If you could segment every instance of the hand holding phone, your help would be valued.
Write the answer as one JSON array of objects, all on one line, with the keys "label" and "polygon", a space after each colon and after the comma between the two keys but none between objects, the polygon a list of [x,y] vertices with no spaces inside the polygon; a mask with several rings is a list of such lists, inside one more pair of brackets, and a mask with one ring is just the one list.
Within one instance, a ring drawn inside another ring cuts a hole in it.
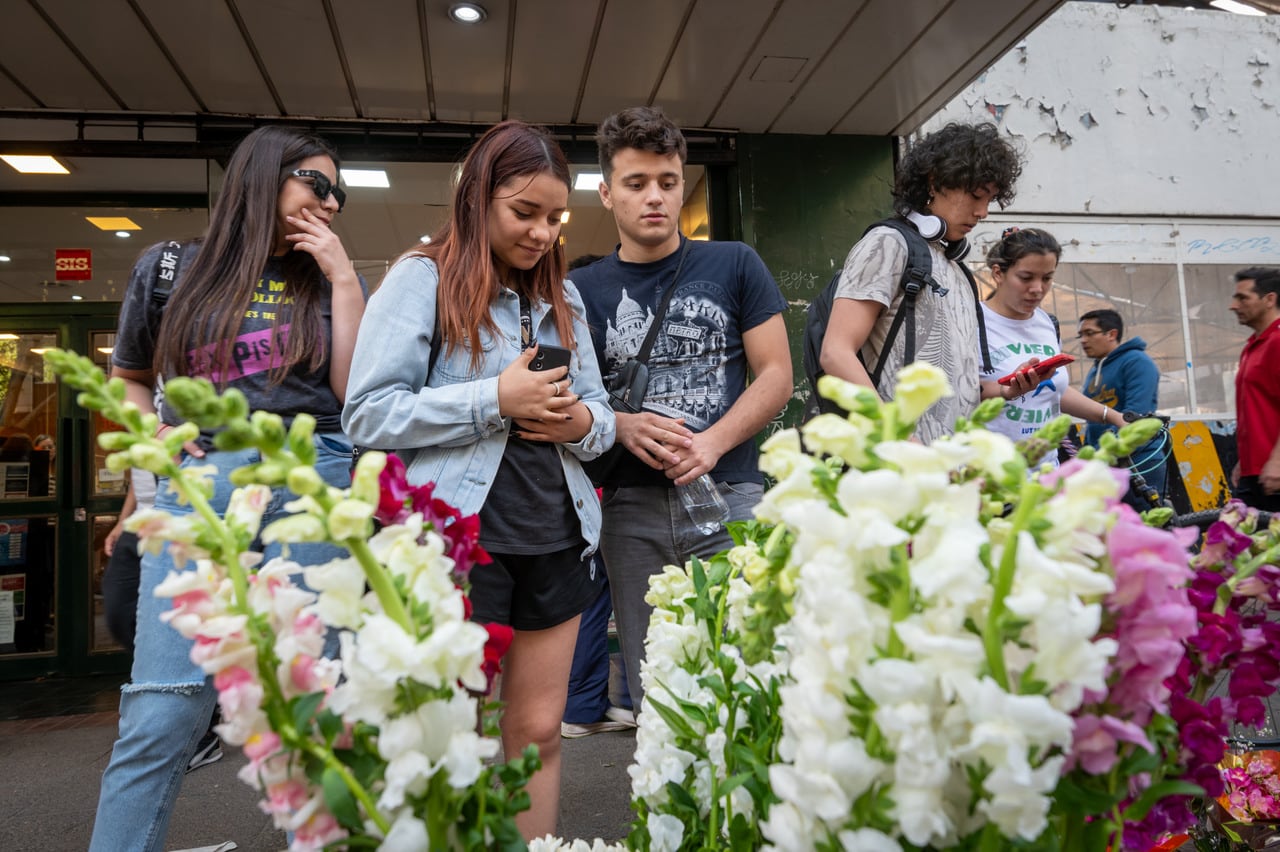
[{"label": "hand holding phone", "polygon": [[[1052,374],[1062,367],[1074,362],[1075,357],[1061,352],[1028,368],[1034,372],[1039,381]],[[1007,386],[1013,383],[1018,371],[1015,371],[996,380],[998,384]]]},{"label": "hand holding phone", "polygon": [[536,352],[529,365],[530,370],[539,371],[549,370],[559,367],[569,367],[571,362],[571,350],[560,346],[540,343]]}]

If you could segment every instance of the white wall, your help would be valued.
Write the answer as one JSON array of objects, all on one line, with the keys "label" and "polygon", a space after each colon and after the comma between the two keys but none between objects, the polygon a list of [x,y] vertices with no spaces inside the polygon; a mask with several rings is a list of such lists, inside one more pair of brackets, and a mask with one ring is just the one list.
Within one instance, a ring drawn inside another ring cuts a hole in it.
[{"label": "white wall", "polygon": [[1068,2],[924,125],[924,133],[951,121],[994,121],[1023,147],[1028,161],[1010,212],[1128,216],[1280,217],[1280,16],[1259,17],[1135,4],[1124,9],[1105,3]]}]

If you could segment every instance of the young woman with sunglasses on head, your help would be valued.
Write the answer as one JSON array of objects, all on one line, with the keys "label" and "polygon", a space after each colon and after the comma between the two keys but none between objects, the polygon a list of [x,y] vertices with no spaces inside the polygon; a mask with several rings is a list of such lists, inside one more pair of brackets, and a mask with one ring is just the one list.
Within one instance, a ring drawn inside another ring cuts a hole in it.
[{"label": "young woman with sunglasses on head", "polygon": [[[1042,230],[1009,228],[987,254],[987,262],[996,289],[982,305],[992,371],[981,374],[982,399],[1001,397],[1007,401],[1001,416],[988,423],[988,428],[1019,442],[1062,413],[1088,421],[1122,425],[1122,414],[1091,400],[1070,386],[1065,366],[1045,375],[1037,374],[1034,366],[1060,353],[1061,345],[1056,322],[1041,306],[1051,290],[1062,247],[1051,234]],[[1000,385],[996,378],[1013,373],[1013,381]],[[1057,464],[1056,449],[1041,460]]]},{"label": "young woman with sunglasses on head", "polygon": [[[145,411],[153,411],[152,392],[158,380],[181,375],[201,377],[245,393],[250,409],[272,411],[288,420],[302,412],[316,417],[317,470],[332,486],[348,486],[352,449],[339,424],[352,355],[366,294],[331,223],[343,207],[336,152],[325,140],[290,128],[264,127],[249,133],[232,154],[221,191],[211,211],[209,229],[197,248],[162,244],[146,250],[135,266],[121,310],[111,372],[125,380],[128,398]],[[130,683],[123,688],[119,734],[103,779],[91,850],[162,850],[170,817],[187,765],[208,722],[217,694],[199,666],[190,661],[191,642],[158,618],[171,602],[154,597],[153,590],[175,566],[167,548],[143,555],[135,651]],[[224,512],[231,493],[230,471],[258,460],[257,451],[216,452],[207,434],[189,445],[183,463],[215,467],[213,507]],[[290,545],[290,558],[302,565],[323,563],[343,553],[329,544]],[[160,480],[155,507],[176,515],[188,512]],[[283,504],[294,498],[286,489],[278,489],[262,525],[283,515]],[[163,280],[173,283],[156,330],[154,292]],[[162,402],[160,435],[179,421]],[[279,544],[262,548],[267,560],[279,554]]]},{"label": "young woman with sunglasses on head", "polygon": [[[568,280],[559,235],[572,181],[562,150],[544,130],[509,120],[490,129],[477,141],[463,162],[449,219],[425,246],[416,246],[396,262],[371,300],[357,342],[343,424],[358,445],[398,452],[412,484],[437,483],[434,495],[481,519],[480,542],[495,560],[472,570],[470,578],[474,620],[509,624],[515,631],[500,683],[505,708],[501,721],[503,753],[514,758],[529,744],[538,746],[543,767],[530,781],[531,808],[516,819],[526,839],[555,832],[558,811],[560,771],[560,727],[580,615],[599,595],[603,579],[590,568],[600,534],[601,509],[581,462],[596,457],[613,443],[615,422],[602,383],[580,295]],[[550,344],[571,350],[570,367],[530,370],[534,357]]]}]

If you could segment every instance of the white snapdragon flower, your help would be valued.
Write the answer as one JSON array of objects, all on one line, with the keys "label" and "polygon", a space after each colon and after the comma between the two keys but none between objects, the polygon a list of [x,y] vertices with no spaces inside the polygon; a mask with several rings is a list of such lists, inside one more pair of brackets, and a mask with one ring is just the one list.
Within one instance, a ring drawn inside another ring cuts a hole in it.
[{"label": "white snapdragon flower", "polygon": [[1013,772],[1002,766],[992,771],[984,781],[984,788],[992,794],[990,798],[978,802],[978,810],[995,823],[1006,837],[1018,837],[1030,841],[1039,836],[1046,826],[1051,793],[1057,785],[1065,758],[1058,756],[1046,760],[1044,764],[1026,774]]},{"label": "white snapdragon flower", "polygon": [[676,816],[665,814],[656,814],[649,817],[647,824],[650,837],[650,849],[654,852],[675,852],[680,848],[684,833],[684,826]]},{"label": "white snapdragon flower", "polygon": [[944,372],[937,367],[923,361],[917,361],[903,367],[899,372],[894,390],[894,401],[903,420],[914,423],[925,411],[942,398],[954,395]]},{"label": "white snapdragon flower", "polygon": [[838,838],[842,852],[901,852],[901,846],[895,839],[875,829],[867,828],[843,831],[838,833]]},{"label": "white snapdragon flower", "polygon": [[355,629],[359,627],[363,618],[361,604],[365,591],[365,575],[358,561],[351,557],[343,557],[320,565],[306,566],[303,573],[306,585],[319,593],[314,608],[327,625],[340,628]]},{"label": "white snapdragon flower", "polygon": [[414,815],[412,808],[404,808],[395,815],[391,828],[378,848],[379,852],[421,852],[431,847],[425,823]]},{"label": "white snapdragon flower", "polygon": [[[851,414],[847,417],[832,413],[819,415],[803,425],[801,429],[806,447],[817,456],[826,455],[836,456],[852,466],[857,467],[867,464],[869,457],[867,452],[868,440],[875,428],[874,422],[860,414]],[[802,465],[796,464],[796,469],[802,469]]]}]

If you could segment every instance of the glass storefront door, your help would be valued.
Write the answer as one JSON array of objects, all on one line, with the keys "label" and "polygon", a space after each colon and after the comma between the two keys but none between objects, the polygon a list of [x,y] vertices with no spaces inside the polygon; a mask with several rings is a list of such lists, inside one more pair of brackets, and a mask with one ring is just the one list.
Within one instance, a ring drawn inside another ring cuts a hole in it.
[{"label": "glass storefront door", "polygon": [[67,675],[124,670],[128,657],[107,633],[102,611],[101,582],[106,560],[103,545],[118,516],[126,485],[126,479],[107,470],[104,451],[97,447],[97,433],[115,426],[75,404],[75,391],[61,384],[44,365],[42,353],[53,346],[73,349],[108,367],[117,308],[114,304],[0,306],[0,495],[0,680],[55,674]]}]

